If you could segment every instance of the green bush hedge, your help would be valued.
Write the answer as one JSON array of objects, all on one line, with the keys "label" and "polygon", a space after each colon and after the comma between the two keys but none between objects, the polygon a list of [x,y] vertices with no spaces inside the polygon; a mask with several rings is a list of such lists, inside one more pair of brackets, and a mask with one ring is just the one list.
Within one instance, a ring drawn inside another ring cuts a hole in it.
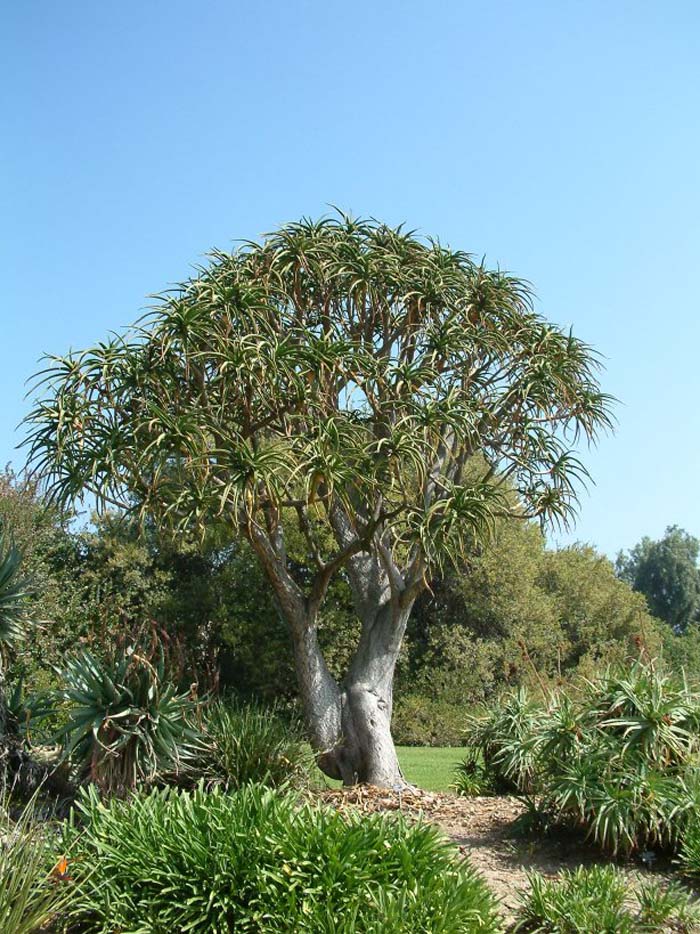
[{"label": "green bush hedge", "polygon": [[455,747],[465,745],[464,722],[469,707],[463,705],[458,705],[440,698],[433,698],[420,694],[405,694],[396,698],[392,719],[392,734],[397,745],[412,746]]},{"label": "green bush hedge", "polygon": [[71,915],[79,930],[96,934],[168,934],[185,931],[195,934],[226,934],[231,931],[276,934],[489,934],[501,930],[493,897],[473,869],[457,858],[452,847],[428,824],[409,825],[390,817],[346,817],[331,809],[301,805],[296,798],[249,784],[235,793],[162,789],[124,801],[101,803],[94,789],[85,790],[78,806],[78,819],[67,829],[65,844],[75,880],[75,899]]}]

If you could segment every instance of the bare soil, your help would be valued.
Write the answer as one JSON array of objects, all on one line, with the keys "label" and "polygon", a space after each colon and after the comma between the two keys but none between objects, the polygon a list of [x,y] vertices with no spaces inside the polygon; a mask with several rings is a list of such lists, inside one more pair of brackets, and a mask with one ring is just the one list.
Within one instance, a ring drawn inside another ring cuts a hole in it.
[{"label": "bare soil", "polygon": [[[351,808],[365,813],[399,811],[409,816],[422,816],[438,824],[455,843],[460,851],[481,874],[500,900],[506,921],[512,921],[522,893],[528,886],[527,872],[537,871],[552,879],[563,869],[573,869],[581,865],[611,863],[610,859],[576,836],[560,832],[519,832],[516,821],[527,810],[521,800],[507,796],[485,797],[458,797],[454,795],[425,792],[417,789],[402,794],[369,786],[359,786],[349,789],[325,790],[320,798],[340,809]],[[618,865],[628,873],[631,887],[642,878],[655,877],[662,886],[677,876],[669,862],[647,855],[648,866],[640,858],[616,861]]]}]

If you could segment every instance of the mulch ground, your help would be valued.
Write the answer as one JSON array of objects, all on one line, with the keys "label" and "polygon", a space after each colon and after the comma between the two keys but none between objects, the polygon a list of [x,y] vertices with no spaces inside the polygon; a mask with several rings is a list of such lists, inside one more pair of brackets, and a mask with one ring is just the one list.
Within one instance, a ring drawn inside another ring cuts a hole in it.
[{"label": "mulch ground", "polygon": [[[387,812],[401,812],[409,816],[422,817],[437,823],[455,843],[459,850],[482,875],[501,901],[506,919],[512,920],[522,892],[528,888],[528,872],[537,871],[552,879],[563,869],[573,869],[581,865],[603,864],[611,862],[578,838],[562,833],[533,833],[526,835],[517,832],[516,820],[526,810],[523,802],[513,796],[465,797],[427,792],[417,789],[399,793],[370,786],[358,786],[348,789],[329,789],[320,793],[321,799],[339,809],[353,809],[364,813]],[[669,863],[660,860],[648,868],[638,858],[617,863],[629,874],[631,886],[643,878],[655,877],[661,885],[676,877]]]}]

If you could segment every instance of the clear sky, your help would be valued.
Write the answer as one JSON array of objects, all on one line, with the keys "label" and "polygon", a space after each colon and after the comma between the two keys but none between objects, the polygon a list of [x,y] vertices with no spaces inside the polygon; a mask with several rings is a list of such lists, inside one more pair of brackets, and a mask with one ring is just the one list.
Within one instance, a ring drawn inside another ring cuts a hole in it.
[{"label": "clear sky", "polygon": [[235,0],[124,0],[120,3],[32,0],[4,5],[0,42],[2,111],[0,208],[4,286],[0,304],[0,462],[23,463],[15,427],[25,411],[24,384],[42,354],[87,345],[137,317],[151,294],[186,276],[207,250],[258,235],[284,221],[325,212],[329,204],[423,230],[533,281],[543,313],[595,345],[608,358],[604,387],[620,398],[617,433],[584,457],[597,483],[584,498],[573,538],[591,542],[610,555],[675,523],[700,536],[700,504],[696,490],[700,451],[700,296],[700,6],[695,0],[658,2],[418,0],[242,2]]}]

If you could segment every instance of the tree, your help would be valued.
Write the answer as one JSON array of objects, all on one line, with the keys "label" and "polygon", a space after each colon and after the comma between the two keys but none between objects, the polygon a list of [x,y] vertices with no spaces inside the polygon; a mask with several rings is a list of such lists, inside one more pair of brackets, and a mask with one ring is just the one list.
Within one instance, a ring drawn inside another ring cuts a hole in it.
[{"label": "tree", "polygon": [[692,623],[697,622],[700,615],[700,570],[697,565],[700,552],[700,541],[676,525],[667,527],[663,538],[657,541],[645,537],[627,553],[620,551],[616,564],[618,575],[646,597],[650,610],[654,615],[668,623],[676,633],[684,633]]},{"label": "tree", "polygon": [[[608,396],[600,392],[597,355],[580,340],[548,323],[533,309],[531,291],[525,282],[399,228],[341,217],[291,224],[230,254],[216,252],[197,275],[170,293],[132,330],[84,352],[49,358],[29,420],[29,460],[56,501],[66,505],[88,490],[103,508],[113,505],[183,530],[218,522],[250,542],[292,635],[297,675],[311,739],[322,769],[335,778],[391,785],[402,781],[390,731],[394,670],[411,609],[432,571],[443,566],[501,515],[565,521],[575,506],[577,485],[587,473],[571,450],[580,436],[590,440],[610,424]],[[341,572],[347,576],[361,633],[343,681],[332,677],[319,645],[317,619],[332,580]],[[311,572],[297,569],[288,559],[281,516],[291,513],[305,542]]]}]

